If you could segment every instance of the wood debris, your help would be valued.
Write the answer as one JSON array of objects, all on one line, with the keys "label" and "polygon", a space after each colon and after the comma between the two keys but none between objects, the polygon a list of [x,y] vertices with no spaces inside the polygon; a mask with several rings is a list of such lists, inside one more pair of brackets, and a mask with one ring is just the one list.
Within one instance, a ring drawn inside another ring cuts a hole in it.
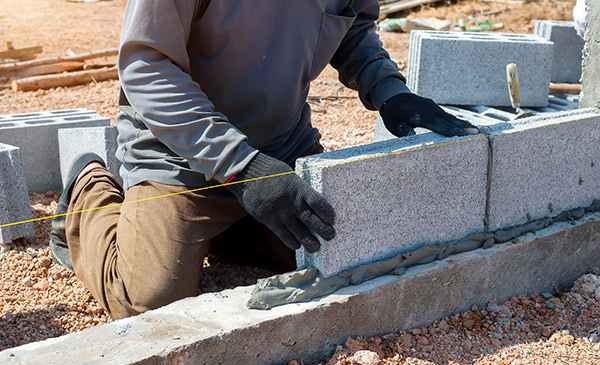
[{"label": "wood debris", "polygon": [[40,59],[0,64],[0,89],[12,88],[15,91],[25,91],[75,85],[95,81],[99,81],[118,78],[115,63],[100,65],[87,64],[83,61],[97,58],[114,56],[118,54],[118,49],[110,49],[97,52],[69,55],[70,56]]},{"label": "wood debris", "polygon": [[18,49],[14,48],[12,42],[8,40],[7,45],[7,50],[3,51],[0,51],[0,64],[11,62],[22,61],[30,60],[35,58],[37,54],[42,53],[42,46],[37,46]]}]

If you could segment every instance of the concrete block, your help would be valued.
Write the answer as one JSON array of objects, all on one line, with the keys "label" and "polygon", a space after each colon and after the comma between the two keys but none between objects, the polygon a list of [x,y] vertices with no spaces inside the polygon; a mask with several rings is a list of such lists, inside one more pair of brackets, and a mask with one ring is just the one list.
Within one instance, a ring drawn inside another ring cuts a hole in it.
[{"label": "concrete block", "polygon": [[491,183],[489,189],[489,230],[493,231],[502,228],[515,226],[534,220],[554,215],[567,210],[587,206],[600,197],[600,116],[592,109],[580,109],[569,112],[514,121],[510,124],[492,126],[491,150],[492,154]]},{"label": "concrete block", "polygon": [[588,0],[586,3],[586,22],[587,30],[584,38],[585,42],[582,65],[582,84],[581,101],[580,106],[583,108],[593,107],[600,108],[600,1],[594,1]]},{"label": "concrete block", "polygon": [[[33,217],[25,181],[19,148],[17,147],[4,144],[0,144],[0,225],[9,224],[32,219]],[[18,238],[25,237],[32,237],[34,234],[34,224],[32,222],[24,224],[13,225],[0,228],[0,244],[10,242]]]},{"label": "concrete block", "polygon": [[443,260],[409,268],[403,276],[383,276],[356,286],[351,286],[311,302],[286,305],[268,310],[248,310],[245,305],[254,287],[243,287],[181,300],[156,310],[75,333],[10,349],[0,352],[0,363],[15,364],[125,364],[282,364],[301,357],[312,364],[332,355],[337,344],[343,344],[347,337],[379,335],[430,324],[435,320],[468,310],[474,305],[482,306],[492,300],[501,302],[515,295],[553,291],[554,287],[567,288],[591,266],[600,266],[600,214],[590,214],[571,224],[557,223],[540,231],[521,236],[515,244],[504,244],[454,255]]},{"label": "concrete block", "polygon": [[488,163],[488,142],[484,136],[473,137],[448,138],[432,133],[424,133],[400,139],[336,151],[299,159],[296,164],[296,171],[317,190],[321,192],[336,209],[336,224],[337,236],[332,240],[323,244],[319,252],[311,255],[302,249],[297,251],[297,267],[316,267],[326,277],[358,265],[390,257],[433,242],[442,242],[463,237],[470,233],[483,231],[485,204],[486,170]]},{"label": "concrete block", "polygon": [[122,184],[119,172],[121,164],[116,157],[117,141],[118,131],[116,126],[110,127],[71,128],[58,130],[58,134],[60,165],[60,169],[63,187],[66,182],[68,171],[75,157],[79,154],[85,152],[94,152],[104,159],[108,169],[116,178]]},{"label": "concrete block", "polygon": [[537,20],[535,24],[534,34],[554,43],[553,58],[551,76],[551,81],[558,83],[580,83],[581,71],[582,53],[584,45],[583,39],[577,34],[574,22],[564,21],[542,20]]},{"label": "concrete block", "polygon": [[407,86],[416,94],[429,98],[441,104],[504,106],[511,106],[507,85],[505,68],[508,63],[518,64],[521,90],[521,105],[526,107],[545,106],[547,102],[552,62],[553,43],[535,35],[483,33],[442,32],[436,31],[413,31],[411,35],[409,51],[409,66],[407,74]]},{"label": "concrete block", "polygon": [[71,109],[69,110],[62,110],[0,116],[0,143],[3,143],[16,146],[20,148],[28,190],[35,192],[45,192],[51,190],[62,190],[61,182],[57,130],[61,128],[109,126],[110,122],[109,118],[102,117],[93,111],[85,109]]}]

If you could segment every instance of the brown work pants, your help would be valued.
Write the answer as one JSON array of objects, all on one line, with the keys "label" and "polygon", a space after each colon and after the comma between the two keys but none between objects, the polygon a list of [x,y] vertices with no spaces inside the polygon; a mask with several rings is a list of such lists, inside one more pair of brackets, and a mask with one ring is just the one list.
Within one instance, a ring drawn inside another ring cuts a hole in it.
[{"label": "brown work pants", "polygon": [[[123,191],[113,176],[105,168],[95,168],[83,176],[73,188],[68,213],[84,211],[66,216],[67,240],[75,273],[113,319],[123,318],[165,305],[182,298],[197,295],[203,260],[209,249],[220,255],[229,257],[241,263],[261,265],[280,270],[291,270],[295,268],[294,252],[286,247],[272,232],[249,216],[233,195],[223,188],[186,192],[189,187],[168,185],[147,181]],[[317,143],[305,155],[322,152],[322,147]],[[110,206],[94,210],[89,209]]]}]

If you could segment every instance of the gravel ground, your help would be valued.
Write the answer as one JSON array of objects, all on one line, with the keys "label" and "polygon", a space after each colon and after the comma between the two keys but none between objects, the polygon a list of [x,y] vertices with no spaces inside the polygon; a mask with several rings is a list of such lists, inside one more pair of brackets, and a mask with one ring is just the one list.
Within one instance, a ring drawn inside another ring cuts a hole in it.
[{"label": "gravel ground", "polygon": [[[565,364],[600,363],[600,349],[597,343],[600,306],[599,272],[595,272],[580,279],[573,291],[544,300],[539,296],[513,298],[502,304],[491,303],[485,308],[475,308],[471,311],[439,321],[428,327],[370,338],[350,338],[332,357],[322,362],[349,364],[367,364],[369,359],[379,358],[382,363],[516,363]],[[50,221],[36,221],[36,238],[15,242],[13,246],[0,248],[0,350],[77,331],[111,321],[73,273],[52,263],[47,246],[47,238]],[[66,55],[68,50],[78,53],[117,47],[119,30],[126,0],[103,1],[94,3],[73,3],[62,0],[0,0],[0,44],[11,40],[17,48],[42,45],[45,51],[38,58]],[[331,150],[369,143],[374,129],[375,112],[364,110],[354,92],[343,88],[334,70],[328,67],[313,84],[310,95],[314,124],[323,134],[322,141],[327,150]],[[118,81],[106,81],[79,86],[41,91],[14,93],[8,90],[0,90],[0,114],[8,114],[71,108],[88,108],[110,117],[114,124],[117,110]],[[571,20],[572,3],[543,0],[520,6],[472,1],[462,1],[455,5],[422,8],[418,11],[406,13],[408,17],[437,17],[453,20],[479,12],[503,9],[502,13],[492,16],[490,20],[506,24],[502,32],[532,33],[532,19]],[[269,276],[272,272],[258,268],[241,267],[209,257],[204,261],[205,273],[200,286],[205,293],[254,283],[257,278]],[[381,39],[402,70],[406,67],[408,52],[408,34],[384,33]],[[59,192],[29,195],[35,217],[50,216],[55,210]],[[114,62],[114,57],[95,61],[99,63]]]}]

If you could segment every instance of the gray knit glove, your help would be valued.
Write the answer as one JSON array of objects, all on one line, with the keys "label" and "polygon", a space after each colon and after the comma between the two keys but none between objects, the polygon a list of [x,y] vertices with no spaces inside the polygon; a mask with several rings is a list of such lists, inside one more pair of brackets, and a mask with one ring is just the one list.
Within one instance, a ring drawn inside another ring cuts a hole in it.
[{"label": "gray knit glove", "polygon": [[[303,246],[310,253],[316,252],[320,247],[316,234],[327,240],[331,240],[335,235],[334,223],[335,215],[333,207],[316,191],[294,173],[289,173],[284,175],[271,177],[224,186],[232,192],[249,214],[272,230],[289,248],[294,250]],[[251,161],[231,182],[241,181],[284,173],[293,171],[288,165],[276,159],[259,152]]]}]

